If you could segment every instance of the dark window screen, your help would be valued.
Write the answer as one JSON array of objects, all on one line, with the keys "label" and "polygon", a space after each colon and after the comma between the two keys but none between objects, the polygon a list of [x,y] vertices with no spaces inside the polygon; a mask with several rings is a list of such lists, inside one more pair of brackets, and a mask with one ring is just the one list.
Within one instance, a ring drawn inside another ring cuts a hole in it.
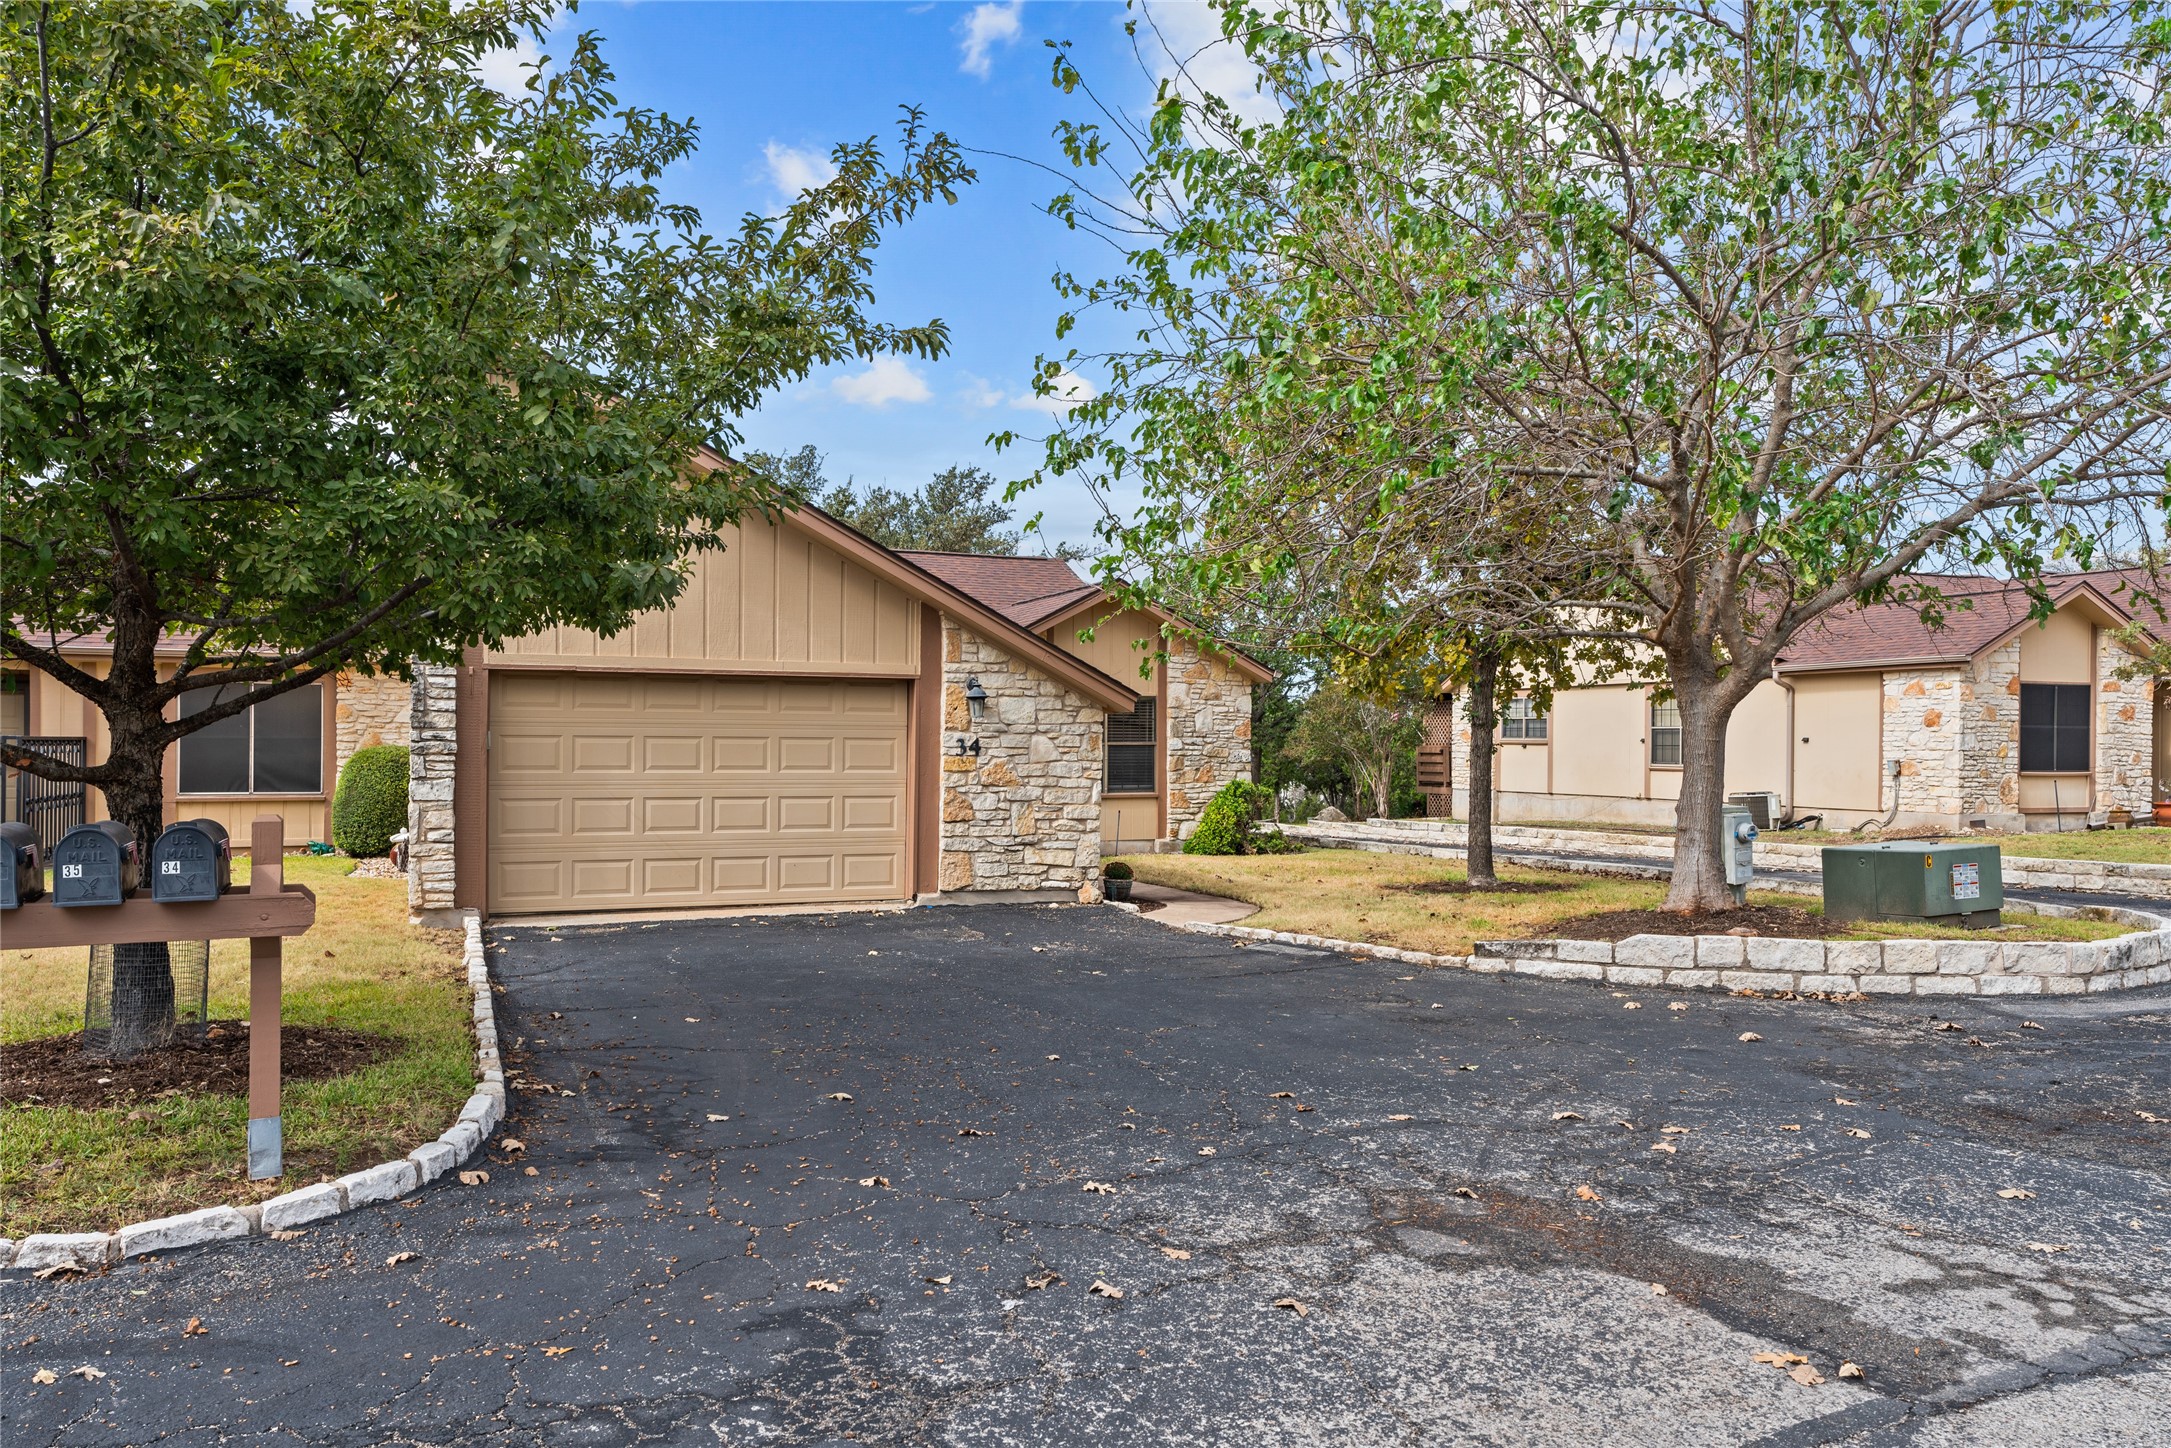
[{"label": "dark window screen", "polygon": [[1650,709],[1649,759],[1652,766],[1679,767],[1683,761],[1682,738],[1682,722],[1678,701],[1670,700],[1651,704]]},{"label": "dark window screen", "polygon": [[[185,736],[179,743],[178,789],[181,794],[252,793],[316,794],[322,791],[321,685],[311,685],[282,694]],[[182,695],[179,713],[184,719],[200,713],[226,695],[218,689],[200,689]]]},{"label": "dark window screen", "polygon": [[2090,737],[2091,691],[2088,685],[2022,683],[2020,694],[2020,750],[2019,767],[2022,772],[2086,772],[2090,766]]},{"label": "dark window screen", "polygon": [[[243,793],[249,790],[249,717],[247,710],[205,726],[179,740],[178,787],[180,793]],[[184,720],[204,711],[223,695],[220,689],[191,690],[180,698],[179,714]]]},{"label": "dark window screen", "polygon": [[1156,787],[1155,751],[1157,745],[1155,699],[1141,699],[1136,709],[1129,714],[1109,716],[1107,722],[1105,791],[1111,793],[1152,793]]}]

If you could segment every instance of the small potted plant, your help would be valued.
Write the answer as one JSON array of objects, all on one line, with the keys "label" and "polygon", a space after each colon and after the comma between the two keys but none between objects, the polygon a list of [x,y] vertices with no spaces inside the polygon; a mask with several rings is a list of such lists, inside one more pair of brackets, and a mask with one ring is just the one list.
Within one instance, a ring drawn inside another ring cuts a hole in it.
[{"label": "small potted plant", "polygon": [[1129,901],[1134,874],[1131,866],[1120,860],[1109,860],[1104,864],[1103,871],[1104,897],[1111,901]]}]

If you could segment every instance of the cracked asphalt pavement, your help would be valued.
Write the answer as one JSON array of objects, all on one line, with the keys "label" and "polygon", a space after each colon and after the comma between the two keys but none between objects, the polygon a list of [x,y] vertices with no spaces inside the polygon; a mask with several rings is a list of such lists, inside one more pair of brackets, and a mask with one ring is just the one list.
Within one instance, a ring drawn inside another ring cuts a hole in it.
[{"label": "cracked asphalt pavement", "polygon": [[515,1091],[482,1185],[455,1181],[308,1230],[128,1263],[96,1278],[0,1284],[0,1438],[30,1443],[953,1444],[2164,1444],[2171,1428],[2171,1123],[2171,1038],[2171,994],[1837,1004],[1633,991],[1449,972],[1183,934],[1093,908],[988,907],[491,933]]}]

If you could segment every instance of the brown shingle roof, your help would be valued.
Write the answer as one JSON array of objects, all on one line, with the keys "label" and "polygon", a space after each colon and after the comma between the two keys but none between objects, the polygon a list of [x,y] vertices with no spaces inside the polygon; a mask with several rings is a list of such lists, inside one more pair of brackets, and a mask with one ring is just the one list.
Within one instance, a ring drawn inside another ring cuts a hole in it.
[{"label": "brown shingle roof", "polygon": [[1058,558],[986,555],[900,550],[902,556],[1019,625],[1029,629],[1100,596],[1100,587],[1079,578],[1067,561]]},{"label": "brown shingle roof", "polygon": [[[1781,673],[1854,667],[1961,662],[1998,643],[2026,620],[2032,602],[2024,585],[2012,581],[1965,575],[1922,575],[1918,581],[1932,585],[1945,601],[1937,627],[1924,622],[1921,603],[1899,602],[1841,606],[1802,630],[1782,654],[1779,665]],[[2132,595],[2136,586],[2148,586],[2140,569],[2050,575],[2043,580],[2054,603],[2061,605],[2076,594],[2088,590],[2109,603],[2114,614],[2160,625],[2163,616]],[[2151,590],[2171,594],[2171,588],[2159,582]]]}]

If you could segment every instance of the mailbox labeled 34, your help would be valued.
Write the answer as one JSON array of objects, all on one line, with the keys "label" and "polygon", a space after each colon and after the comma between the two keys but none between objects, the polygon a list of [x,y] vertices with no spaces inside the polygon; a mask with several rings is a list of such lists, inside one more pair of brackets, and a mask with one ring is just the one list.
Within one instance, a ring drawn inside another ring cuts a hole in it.
[{"label": "mailbox labeled 34", "polygon": [[231,851],[228,831],[214,819],[179,821],[167,827],[154,843],[151,854],[151,891],[153,900],[162,903],[212,902],[229,888]]}]

